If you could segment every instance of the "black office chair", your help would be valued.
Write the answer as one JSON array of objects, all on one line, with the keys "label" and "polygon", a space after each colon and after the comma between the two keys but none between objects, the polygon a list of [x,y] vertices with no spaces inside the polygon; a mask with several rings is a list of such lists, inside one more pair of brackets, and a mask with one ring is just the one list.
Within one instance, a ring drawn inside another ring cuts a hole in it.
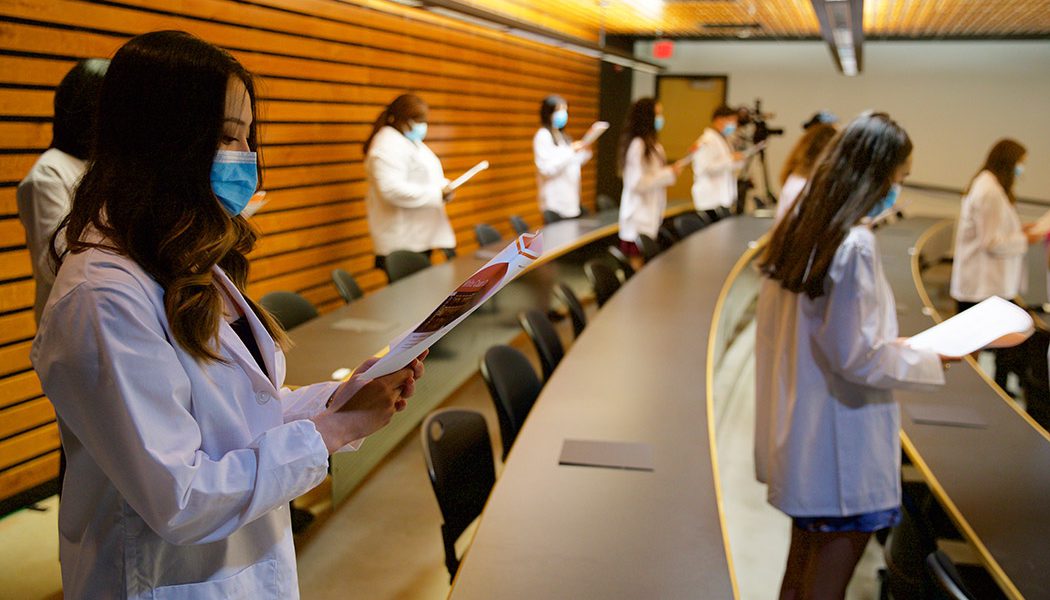
[{"label": "black office chair", "polygon": [[708,225],[708,221],[698,213],[692,212],[675,216],[672,222],[675,231],[681,240],[702,229]]},{"label": "black office chair", "polygon": [[514,215],[508,218],[515,232],[519,235],[530,232],[529,226],[521,216]]},{"label": "black office chair", "polygon": [[612,257],[616,264],[616,269],[622,273],[622,281],[626,282],[629,279],[635,274],[635,271],[626,255],[618,248],[614,246],[609,246],[607,249],[608,254]]},{"label": "black office chair", "polygon": [[652,238],[644,234],[640,234],[636,242],[637,246],[641,253],[643,260],[647,263],[656,257],[661,251],[660,245]]},{"label": "black office chair", "polygon": [[490,436],[483,416],[477,411],[461,409],[444,409],[428,414],[421,427],[421,440],[429,477],[444,521],[441,527],[446,566],[452,580],[461,562],[456,555],[455,543],[466,529],[481,513],[495,480],[495,471]]},{"label": "black office chair", "polygon": [[665,250],[670,248],[681,239],[676,234],[672,229],[666,225],[661,225],[658,231],[658,235],[657,240],[661,247]]},{"label": "black office chair", "polygon": [[510,450],[516,437],[542,388],[542,384],[527,357],[519,351],[509,346],[497,345],[488,349],[482,359],[480,369],[482,376],[485,381],[497,412],[500,428],[504,460]]},{"label": "black office chair", "polygon": [[933,597],[939,600],[992,600],[1005,599],[1006,597],[989,573],[983,567],[976,565],[956,565],[947,554],[939,549],[927,555],[926,564],[934,584]]},{"label": "black office chair", "polygon": [[584,271],[587,278],[594,290],[597,303],[600,308],[612,297],[619,288],[621,283],[615,272],[601,260],[593,259],[586,262],[584,266]]},{"label": "black office chair", "polygon": [[570,287],[563,283],[558,283],[553,292],[557,300],[566,306],[572,321],[573,329],[575,338],[579,337],[586,326],[587,318],[582,304]]},{"label": "black office chair", "polygon": [[596,200],[598,211],[611,211],[618,210],[619,204],[615,199],[608,195],[604,194],[599,194]]},{"label": "black office chair", "polygon": [[386,257],[385,267],[389,282],[393,283],[412,274],[431,266],[430,259],[426,256],[416,252],[405,250],[395,250]]},{"label": "black office chair", "polygon": [[475,225],[475,235],[479,246],[485,246],[497,243],[502,241],[502,236],[495,228],[490,225],[483,223],[479,223]]},{"label": "black office chair", "polygon": [[731,217],[733,214],[730,208],[724,206],[720,206],[713,210],[717,215],[720,219]]},{"label": "black office chair", "polygon": [[543,219],[545,224],[549,224],[564,220],[564,218],[559,214],[551,210],[543,210],[542,213]]},{"label": "black office chair", "polygon": [[337,268],[332,271],[331,276],[337,290],[344,302],[348,304],[357,299],[363,297],[363,292],[353,276],[345,270]]},{"label": "black office chair", "polygon": [[519,322],[522,327],[532,342],[540,358],[544,381],[548,380],[564,355],[564,350],[557,332],[550,320],[544,312],[537,309],[531,309],[519,313]]},{"label": "black office chair", "polygon": [[264,295],[259,301],[260,305],[273,315],[285,330],[290,330],[318,316],[318,311],[310,301],[294,292],[284,291],[276,291]]}]

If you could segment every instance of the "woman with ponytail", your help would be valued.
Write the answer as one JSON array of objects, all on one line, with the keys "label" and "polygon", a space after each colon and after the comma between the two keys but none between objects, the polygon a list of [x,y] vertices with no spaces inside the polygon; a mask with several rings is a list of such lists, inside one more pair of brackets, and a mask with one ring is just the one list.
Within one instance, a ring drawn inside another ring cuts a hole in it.
[{"label": "woman with ponytail", "polygon": [[428,127],[428,105],[415,94],[403,94],[390,103],[379,115],[364,145],[366,174],[368,182],[366,201],[369,226],[376,256],[376,268],[385,269],[386,256],[397,249],[421,253],[429,259],[432,251],[440,249],[448,256],[454,256],[455,236],[443,205],[452,197],[439,158],[423,143]]},{"label": "woman with ponytail", "polygon": [[321,383],[290,390],[283,385],[287,339],[276,320],[244,293],[256,234],[240,213],[258,186],[255,86],[249,73],[229,54],[184,32],[146,33],[127,42],[114,56],[102,85],[92,162],[75,193],[70,214],[59,233],[66,241],[59,268],[33,347],[31,360],[54,407],[68,459],[59,522],[63,590],[68,598],[298,598],[298,589],[288,503],[324,480],[329,454],[345,447],[354,448],[404,407],[423,368],[419,361],[388,377]]}]

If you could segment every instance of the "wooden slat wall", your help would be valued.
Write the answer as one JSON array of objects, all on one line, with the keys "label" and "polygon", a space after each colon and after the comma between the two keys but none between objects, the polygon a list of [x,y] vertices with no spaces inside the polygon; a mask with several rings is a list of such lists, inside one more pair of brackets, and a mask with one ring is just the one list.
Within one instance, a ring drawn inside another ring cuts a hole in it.
[{"label": "wooden slat wall", "polygon": [[[418,93],[431,105],[430,147],[439,155],[448,174],[453,177],[483,158],[493,166],[459,191],[449,208],[461,254],[474,251],[473,224],[488,221],[508,237],[513,233],[506,217],[520,215],[536,228],[542,223],[536,203],[531,148],[539,102],[547,93],[559,93],[570,101],[571,133],[578,138],[598,114],[598,61],[384,0],[250,0],[120,0],[103,4],[72,0],[6,0],[0,3],[0,502],[53,479],[57,472],[57,431],[52,410],[30,365],[29,351],[34,329],[31,307],[34,291],[24,234],[16,215],[15,186],[50,141],[53,88],[78,58],[110,56],[130,36],[157,29],[183,29],[229,49],[260,78],[260,121],[268,205],[253,219],[264,234],[254,255],[249,293],[257,297],[274,290],[299,291],[326,312],[341,304],[328,275],[336,266],[351,271],[367,291],[383,286],[386,278],[374,268],[363,203],[365,189],[361,145],[382,106],[407,89]],[[592,162],[584,171],[584,203],[593,206],[596,173]]]}]

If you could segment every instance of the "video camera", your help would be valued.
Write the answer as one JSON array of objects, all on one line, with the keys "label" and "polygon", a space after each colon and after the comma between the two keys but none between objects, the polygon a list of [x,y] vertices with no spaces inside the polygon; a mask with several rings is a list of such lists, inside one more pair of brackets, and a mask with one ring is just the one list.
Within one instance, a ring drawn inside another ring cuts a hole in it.
[{"label": "video camera", "polygon": [[767,119],[775,118],[775,114],[771,113],[763,113],[761,109],[761,99],[756,99],[753,108],[746,106],[741,106],[738,110],[738,126],[743,127],[749,125],[754,126],[752,135],[748,141],[753,144],[759,144],[773,136],[781,136],[785,133],[783,128],[771,127],[767,124]]}]

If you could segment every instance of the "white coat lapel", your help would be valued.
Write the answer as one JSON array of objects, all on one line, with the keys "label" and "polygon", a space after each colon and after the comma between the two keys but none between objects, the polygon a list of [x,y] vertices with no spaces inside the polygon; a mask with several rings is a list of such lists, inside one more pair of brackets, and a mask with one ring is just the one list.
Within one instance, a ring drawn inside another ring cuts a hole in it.
[{"label": "white coat lapel", "polygon": [[224,287],[234,301],[245,315],[260,351],[267,373],[263,373],[249,351],[240,338],[230,325],[223,320],[220,324],[220,342],[224,345],[251,376],[266,381],[275,391],[278,386],[278,369],[275,343],[254,312],[244,299],[241,293],[229,278],[218,266],[214,266],[213,271],[220,285]]}]

